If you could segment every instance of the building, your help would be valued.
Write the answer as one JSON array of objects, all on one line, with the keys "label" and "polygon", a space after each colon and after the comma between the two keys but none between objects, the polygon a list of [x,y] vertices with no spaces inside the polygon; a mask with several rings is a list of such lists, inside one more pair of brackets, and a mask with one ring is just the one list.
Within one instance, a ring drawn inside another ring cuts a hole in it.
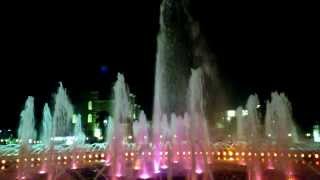
[{"label": "building", "polygon": [[[82,115],[82,125],[85,133],[89,141],[103,140],[107,124],[108,124],[108,119],[112,118],[113,99],[108,99],[101,97],[98,91],[93,91],[82,96],[83,98],[79,104],[79,108],[77,109]],[[130,126],[134,120],[137,120],[141,107],[140,105],[137,105],[135,100],[136,96],[133,94],[129,94],[130,110],[128,119],[129,123],[128,126]]]}]

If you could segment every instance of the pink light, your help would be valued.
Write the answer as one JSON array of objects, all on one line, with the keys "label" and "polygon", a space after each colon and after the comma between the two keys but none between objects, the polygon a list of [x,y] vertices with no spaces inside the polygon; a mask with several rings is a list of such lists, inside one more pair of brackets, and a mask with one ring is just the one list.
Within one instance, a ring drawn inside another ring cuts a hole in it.
[{"label": "pink light", "polygon": [[139,165],[135,165],[137,166],[134,166],[134,170],[140,170],[140,166]]},{"label": "pink light", "polygon": [[274,170],[275,169],[273,165],[272,165],[270,162],[267,168],[267,169],[272,170]]},{"label": "pink light", "polygon": [[46,171],[42,170],[41,171],[40,169],[39,174],[46,174]]},{"label": "pink light", "polygon": [[76,163],[73,163],[71,169],[73,170],[77,169],[77,167]]},{"label": "pink light", "polygon": [[195,172],[197,173],[195,174],[202,174],[203,173],[202,169],[198,168],[197,168]]},{"label": "pink light", "polygon": [[161,171],[158,169],[154,171],[155,174],[159,174]]},{"label": "pink light", "polygon": [[121,173],[117,173],[116,176],[116,177],[120,178],[118,177],[122,177],[122,174]]},{"label": "pink light", "polygon": [[174,161],[172,162],[176,164],[180,162],[178,160],[174,160]]},{"label": "pink light", "polygon": [[246,166],[246,162],[243,160],[242,160],[238,163],[242,166]]},{"label": "pink light", "polygon": [[161,165],[161,169],[167,169],[169,167],[166,165]]},{"label": "pink light", "polygon": [[140,175],[140,178],[143,179],[149,179],[150,177],[151,176],[145,173],[144,173]]},{"label": "pink light", "polygon": [[159,162],[155,161],[154,161],[154,173],[156,173],[156,174],[160,173],[160,168],[159,165],[160,167]]}]

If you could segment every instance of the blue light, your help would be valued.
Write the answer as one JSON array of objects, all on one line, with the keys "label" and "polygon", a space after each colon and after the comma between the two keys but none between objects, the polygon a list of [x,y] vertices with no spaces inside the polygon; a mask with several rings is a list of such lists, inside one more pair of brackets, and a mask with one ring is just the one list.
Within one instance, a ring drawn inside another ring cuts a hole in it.
[{"label": "blue light", "polygon": [[103,74],[107,74],[109,70],[107,66],[101,66],[100,68],[100,72]]}]

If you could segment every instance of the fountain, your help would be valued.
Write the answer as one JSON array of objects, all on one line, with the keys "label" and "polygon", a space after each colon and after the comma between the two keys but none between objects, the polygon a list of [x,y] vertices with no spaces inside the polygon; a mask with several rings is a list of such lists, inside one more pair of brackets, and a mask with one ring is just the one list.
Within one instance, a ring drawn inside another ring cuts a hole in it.
[{"label": "fountain", "polygon": [[43,110],[42,128],[40,139],[43,144],[47,147],[49,147],[51,143],[52,133],[52,118],[50,110],[49,105],[46,103]]},{"label": "fountain", "polygon": [[73,132],[74,138],[74,145],[76,146],[80,146],[80,147],[85,144],[85,139],[86,137],[82,129],[81,115],[79,114],[77,115],[76,116],[76,121],[74,129],[74,134]]},{"label": "fountain", "polygon": [[[49,105],[45,104],[43,110],[40,138],[41,143],[35,144],[36,138],[33,97],[28,97],[24,109],[21,114],[20,124],[18,132],[18,145],[0,145],[1,170],[6,173],[0,174],[0,179],[86,179],[182,179],[269,179],[284,178],[291,179],[297,176],[319,179],[320,163],[319,146],[299,140],[297,130],[293,118],[291,105],[287,97],[282,93],[271,93],[271,100],[266,103],[266,113],[261,108],[259,99],[256,94],[249,96],[246,106],[240,106],[235,113],[235,120],[228,119],[228,123],[235,123],[235,127],[231,133],[225,126],[215,127],[222,117],[218,118],[212,115],[217,109],[215,105],[220,103],[219,98],[220,86],[216,70],[210,63],[210,58],[200,34],[199,27],[188,12],[187,0],[163,0],[161,7],[160,26],[156,67],[154,104],[152,118],[148,120],[146,115],[142,110],[137,121],[129,116],[131,109],[128,86],[123,75],[119,73],[113,88],[113,114],[107,119],[105,142],[88,144],[82,125],[81,114],[75,114],[65,88],[60,82],[55,98],[54,111],[52,117]],[[218,129],[229,133],[228,137],[221,140],[215,137]],[[72,116],[75,123],[72,125]]]},{"label": "fountain", "polygon": [[66,91],[63,86],[61,82],[59,87],[55,99],[55,104],[53,118],[53,123],[52,127],[53,137],[59,137],[70,136],[72,131],[71,128],[71,121],[73,114],[73,108],[68,98]]},{"label": "fountain", "polygon": [[18,138],[23,146],[26,146],[36,138],[35,122],[34,111],[34,98],[29,96],[26,101],[25,105],[25,109],[21,112],[20,117],[20,123],[18,131]]},{"label": "fountain", "polygon": [[267,106],[265,124],[265,131],[268,137],[274,141],[282,145],[296,143],[298,143],[298,136],[297,134],[295,125],[292,118],[292,108],[290,103],[286,96],[282,93],[279,93],[275,92],[271,94],[271,102],[267,102]]},{"label": "fountain", "polygon": [[112,137],[108,148],[113,158],[111,164],[112,172],[111,176],[114,178],[118,177],[122,177],[126,175],[126,168],[124,165],[124,159],[122,155],[125,151],[123,144],[123,142],[127,136],[129,111],[130,106],[129,105],[129,99],[128,97],[129,91],[126,84],[125,85],[125,80],[123,75],[119,73],[118,78],[113,89],[114,94],[113,125],[113,133],[109,135]]},{"label": "fountain", "polygon": [[259,101],[258,97],[256,94],[254,95],[249,96],[248,101],[246,105],[247,111],[248,109],[247,123],[245,127],[247,128],[246,140],[250,143],[254,145],[258,145],[256,144],[259,143],[261,137],[260,136],[261,128],[260,124],[261,124],[257,109],[258,105],[260,104]]}]

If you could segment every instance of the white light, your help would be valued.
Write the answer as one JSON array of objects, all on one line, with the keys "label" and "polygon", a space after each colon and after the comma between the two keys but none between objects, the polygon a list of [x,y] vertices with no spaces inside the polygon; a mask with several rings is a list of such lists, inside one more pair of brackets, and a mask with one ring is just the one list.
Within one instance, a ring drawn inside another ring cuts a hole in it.
[{"label": "white light", "polygon": [[235,117],[236,113],[236,111],[234,110],[228,110],[227,113],[227,117]]},{"label": "white light", "polygon": [[312,135],[310,133],[306,133],[306,136],[309,137]]},{"label": "white light", "polygon": [[66,140],[66,145],[72,145],[73,143],[73,139],[69,138]]},{"label": "white light", "polygon": [[262,106],[258,104],[256,108],[260,108]]},{"label": "white light", "polygon": [[242,110],[242,114],[243,116],[247,116],[248,114],[248,110]]},{"label": "white light", "polygon": [[291,137],[293,135],[290,133],[288,133],[288,137]]},{"label": "white light", "polygon": [[271,137],[271,134],[269,132],[268,137]]},{"label": "white light", "polygon": [[199,168],[197,168],[195,172],[198,174],[202,174],[203,171]]},{"label": "white light", "polygon": [[100,128],[95,128],[94,131],[94,136],[99,139],[100,139],[101,136],[102,138],[102,132]]},{"label": "white light", "polygon": [[41,170],[40,169],[39,174],[45,174],[47,172],[43,170]]},{"label": "white light", "polygon": [[93,118],[91,113],[89,113],[87,119],[87,120],[88,123],[92,123],[93,122]]},{"label": "white light", "polygon": [[77,115],[75,114],[73,114],[72,119],[72,123],[75,124],[76,124],[77,120]]},{"label": "white light", "polygon": [[92,110],[93,108],[92,109],[93,105],[92,107],[92,101],[88,101],[88,110]]},{"label": "white light", "polygon": [[28,140],[29,144],[32,144],[33,140],[31,139]]},{"label": "white light", "polygon": [[313,134],[314,142],[320,142],[320,133],[319,126],[317,125],[315,125],[313,130]]}]

